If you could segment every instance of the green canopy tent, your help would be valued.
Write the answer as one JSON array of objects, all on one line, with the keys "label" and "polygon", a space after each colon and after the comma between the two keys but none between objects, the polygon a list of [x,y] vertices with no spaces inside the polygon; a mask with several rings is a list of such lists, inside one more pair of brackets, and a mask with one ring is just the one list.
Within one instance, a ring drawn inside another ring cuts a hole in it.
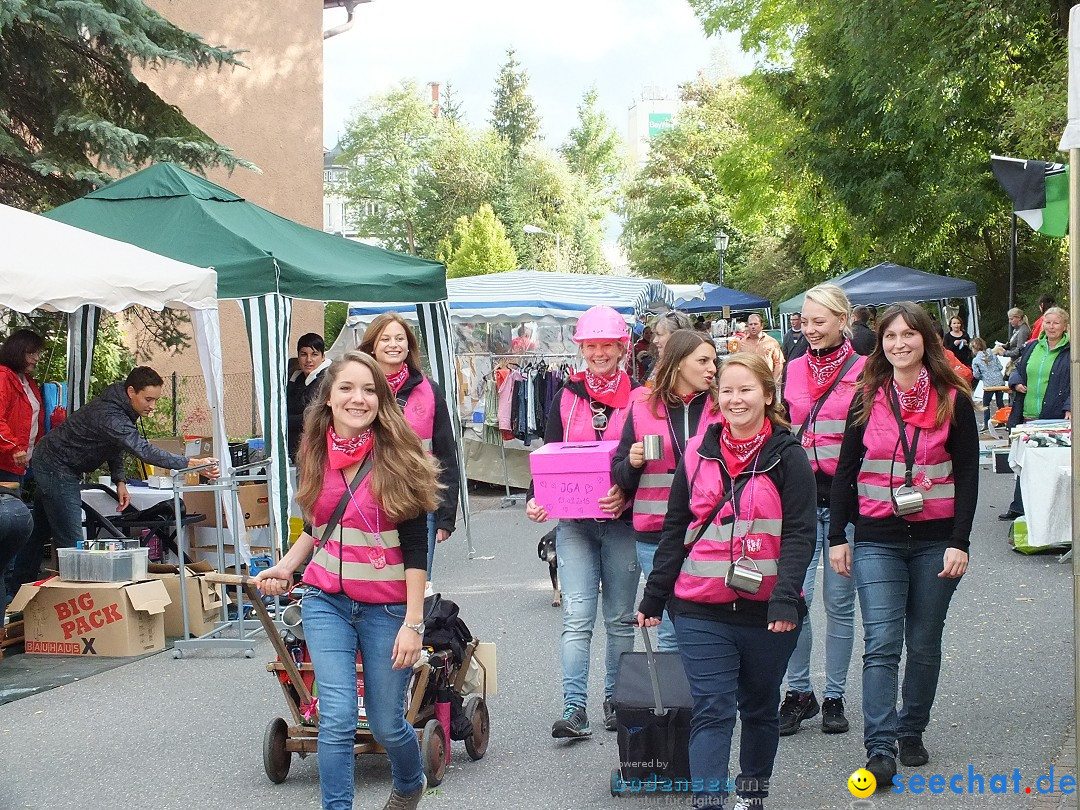
[{"label": "green canopy tent", "polygon": [[[290,494],[287,471],[285,393],[292,300],[337,301],[415,301],[432,365],[432,376],[441,386],[456,427],[458,419],[456,377],[454,373],[444,264],[346,240],[299,224],[264,209],[223,188],[170,163],[158,163],[46,213],[47,217],[176,259],[217,271],[218,299],[237,299],[246,319],[266,446],[275,468],[270,478],[279,538],[285,541]],[[463,457],[458,458],[462,473],[461,502],[463,521],[469,516]],[[80,390],[89,384],[73,370],[72,388]]]}]

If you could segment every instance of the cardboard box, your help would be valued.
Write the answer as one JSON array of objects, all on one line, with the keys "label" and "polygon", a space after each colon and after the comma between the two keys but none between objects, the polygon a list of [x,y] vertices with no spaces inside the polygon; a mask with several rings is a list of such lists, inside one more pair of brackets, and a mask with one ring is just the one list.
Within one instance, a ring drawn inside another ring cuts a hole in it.
[{"label": "cardboard box", "polygon": [[72,583],[53,578],[43,582],[24,585],[16,595],[10,609],[24,613],[25,652],[31,654],[64,655],[90,655],[116,657],[140,655],[165,649],[164,614],[170,599],[164,584],[159,581],[116,583]]},{"label": "cardboard box", "polygon": [[[224,598],[221,584],[207,582],[202,575],[215,570],[209,562],[196,562],[186,566],[184,583],[186,592],[189,632],[194,636],[201,636],[215,629],[217,623],[221,618],[221,610]],[[167,637],[184,637],[183,604],[181,599],[179,570],[177,566],[150,564],[149,576],[163,583],[171,601],[164,613],[164,632]]]},{"label": "cardboard box", "polygon": [[597,500],[607,494],[612,487],[611,464],[619,442],[612,441],[593,441],[589,442],[557,442],[548,443],[529,454],[529,461],[534,483],[534,495],[536,502],[547,510],[549,518],[611,518],[610,514],[597,507]]},{"label": "cardboard box", "polygon": [[[267,485],[264,481],[259,483],[243,484],[238,487],[237,494],[246,528],[265,526],[269,524],[269,501]],[[199,528],[212,528],[220,525],[214,510],[215,493],[211,491],[186,492],[183,497],[187,513],[200,513],[207,516],[207,520],[198,524]],[[223,509],[221,525],[228,525]],[[227,497],[227,492],[222,492],[222,498]]]}]

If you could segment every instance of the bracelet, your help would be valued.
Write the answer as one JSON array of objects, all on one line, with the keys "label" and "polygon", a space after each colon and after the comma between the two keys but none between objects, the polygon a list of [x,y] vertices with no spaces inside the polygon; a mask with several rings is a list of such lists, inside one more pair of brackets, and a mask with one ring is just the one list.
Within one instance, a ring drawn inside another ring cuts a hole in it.
[{"label": "bracelet", "polygon": [[423,622],[412,624],[407,622],[403,622],[403,627],[407,628],[414,631],[422,637],[424,633],[425,626]]}]

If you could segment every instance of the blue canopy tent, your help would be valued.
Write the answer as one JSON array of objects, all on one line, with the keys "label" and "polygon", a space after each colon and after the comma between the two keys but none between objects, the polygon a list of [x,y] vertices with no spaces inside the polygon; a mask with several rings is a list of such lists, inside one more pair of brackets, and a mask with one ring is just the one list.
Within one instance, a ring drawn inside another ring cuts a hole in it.
[{"label": "blue canopy tent", "polygon": [[690,314],[701,313],[721,312],[725,307],[729,307],[733,310],[765,310],[769,313],[768,317],[770,325],[772,324],[771,302],[767,299],[729,288],[705,282],[701,285],[705,298],[678,299],[674,308]]},{"label": "blue canopy tent", "polygon": [[[969,314],[967,327],[970,335],[979,334],[977,287],[973,281],[933,274],[888,262],[878,264],[869,268],[852,270],[829,281],[844,290],[853,305],[887,305],[903,300],[921,302],[937,301],[941,307],[943,301],[950,299],[966,299]],[[801,311],[805,292],[781,303],[778,309],[782,315]]]}]

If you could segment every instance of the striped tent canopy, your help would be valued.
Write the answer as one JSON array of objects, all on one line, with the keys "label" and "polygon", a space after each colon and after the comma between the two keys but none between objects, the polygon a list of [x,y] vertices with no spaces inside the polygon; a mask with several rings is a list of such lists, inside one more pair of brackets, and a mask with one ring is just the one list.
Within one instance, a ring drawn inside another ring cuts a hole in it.
[{"label": "striped tent canopy", "polygon": [[[662,281],[634,277],[556,273],[527,270],[518,270],[493,274],[448,280],[447,287],[451,317],[456,320],[478,322],[532,321],[573,322],[586,310],[593,306],[603,304],[613,307],[630,321],[653,305],[660,304],[670,308],[674,305],[674,294]],[[392,309],[408,319],[414,311],[414,305],[405,303],[381,304],[355,303],[350,305],[347,326],[353,327],[367,323],[377,315]]]}]

